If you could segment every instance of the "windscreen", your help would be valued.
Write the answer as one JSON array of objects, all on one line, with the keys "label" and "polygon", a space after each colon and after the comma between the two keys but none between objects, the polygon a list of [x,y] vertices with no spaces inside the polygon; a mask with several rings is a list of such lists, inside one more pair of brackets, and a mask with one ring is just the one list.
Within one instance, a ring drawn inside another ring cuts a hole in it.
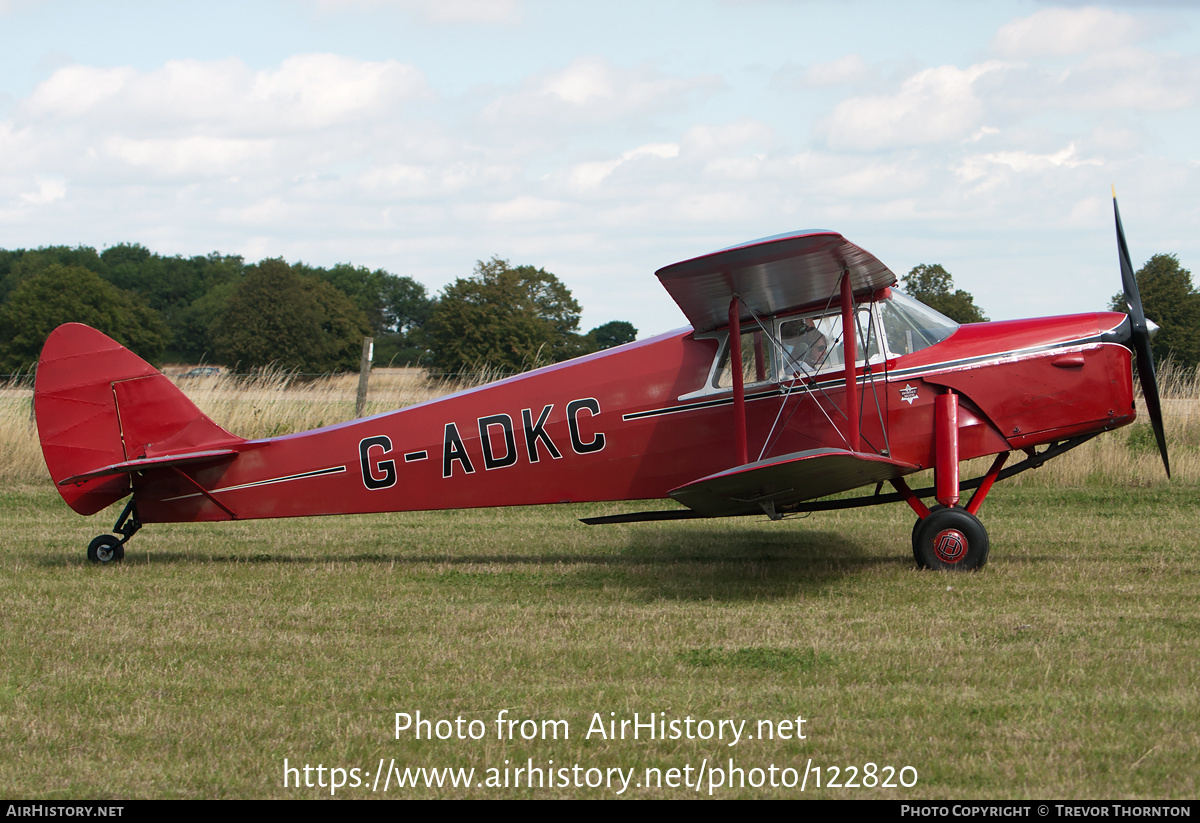
[{"label": "windscreen", "polygon": [[959,327],[958,323],[899,291],[892,289],[890,296],[878,301],[882,325],[888,348],[892,354],[901,355],[912,353],[933,345],[947,338]]}]

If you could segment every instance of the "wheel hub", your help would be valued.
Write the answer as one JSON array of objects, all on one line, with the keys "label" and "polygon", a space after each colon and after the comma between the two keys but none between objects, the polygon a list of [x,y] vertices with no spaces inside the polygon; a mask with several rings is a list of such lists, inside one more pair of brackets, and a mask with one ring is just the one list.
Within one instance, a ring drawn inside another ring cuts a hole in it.
[{"label": "wheel hub", "polygon": [[940,531],[933,539],[933,548],[935,555],[942,561],[949,564],[957,563],[966,557],[969,546],[966,536],[957,529],[951,528]]}]

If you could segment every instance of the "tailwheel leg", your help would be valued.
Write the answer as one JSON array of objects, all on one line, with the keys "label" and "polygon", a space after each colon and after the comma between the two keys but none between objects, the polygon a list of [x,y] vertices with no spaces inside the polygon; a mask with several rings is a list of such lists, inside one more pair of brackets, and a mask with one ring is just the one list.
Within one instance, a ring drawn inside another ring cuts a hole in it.
[{"label": "tailwheel leg", "polygon": [[121,561],[124,557],[124,544],[143,526],[137,512],[135,498],[131,497],[114,526],[114,532],[121,534],[120,539],[114,535],[101,535],[93,539],[88,546],[87,553],[89,561],[104,564]]}]

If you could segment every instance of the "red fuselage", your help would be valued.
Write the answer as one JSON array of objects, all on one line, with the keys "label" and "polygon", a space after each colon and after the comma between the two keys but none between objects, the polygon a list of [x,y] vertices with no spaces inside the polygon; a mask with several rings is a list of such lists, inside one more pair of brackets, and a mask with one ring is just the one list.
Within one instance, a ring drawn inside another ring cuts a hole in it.
[{"label": "red fuselage", "polygon": [[[736,465],[731,390],[707,386],[721,340],[697,338],[690,329],[659,336],[390,413],[294,435],[238,444],[236,457],[199,466],[189,474],[225,508],[216,505],[176,470],[153,468],[132,476],[142,520],[153,522],[237,519],[613,500],[665,498],[671,489]],[[959,393],[959,458],[966,460],[1125,425],[1135,419],[1129,350],[1103,338],[1126,318],[1122,314],[1094,313],[1062,317],[966,325],[935,345],[858,370],[862,449],[921,467],[933,465],[934,396],[949,389]],[[839,374],[786,393],[787,384],[765,383],[746,387],[746,428],[750,460],[830,446],[845,448],[841,424],[845,385]]]}]

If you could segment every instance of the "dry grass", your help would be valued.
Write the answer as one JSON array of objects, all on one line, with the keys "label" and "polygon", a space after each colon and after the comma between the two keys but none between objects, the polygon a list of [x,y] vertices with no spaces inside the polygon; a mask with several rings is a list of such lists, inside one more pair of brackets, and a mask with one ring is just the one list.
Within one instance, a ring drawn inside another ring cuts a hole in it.
[{"label": "dry grass", "polygon": [[[176,381],[193,402],[219,425],[242,437],[259,438],[294,433],[354,419],[358,378],[356,374],[331,375],[312,379],[301,379],[287,372],[269,370],[255,375],[184,379]],[[429,378],[420,368],[385,368],[372,371],[364,417],[422,402],[486,382],[486,376],[481,380],[459,381]]]},{"label": "dry grass", "polygon": [[19,380],[11,380],[6,384],[0,385],[0,484],[34,481],[49,481],[39,444],[32,412],[32,389]]}]

